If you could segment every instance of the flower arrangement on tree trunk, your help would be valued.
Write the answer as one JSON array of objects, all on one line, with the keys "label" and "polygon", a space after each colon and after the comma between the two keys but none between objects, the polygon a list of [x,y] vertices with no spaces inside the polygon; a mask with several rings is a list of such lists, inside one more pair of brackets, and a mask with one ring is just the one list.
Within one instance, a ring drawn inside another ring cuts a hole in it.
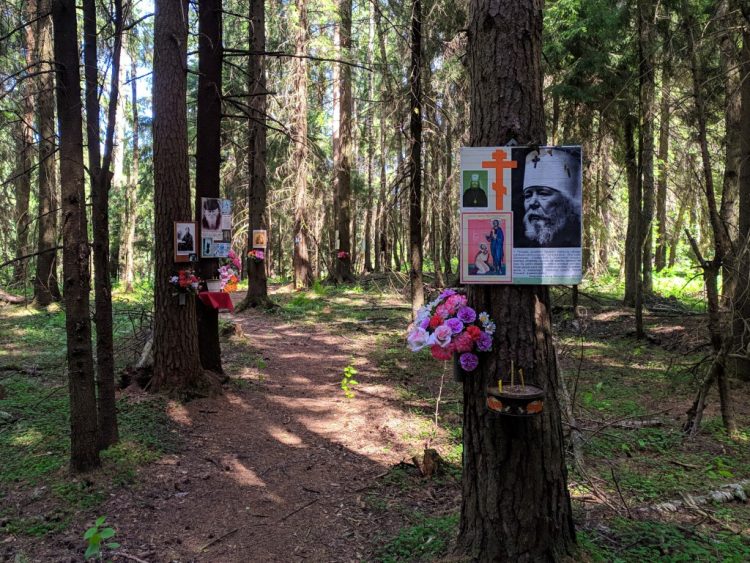
[{"label": "flower arrangement on tree trunk", "polygon": [[237,290],[237,286],[239,281],[239,272],[241,269],[241,263],[237,255],[231,250],[228,252],[227,262],[220,267],[218,271],[221,284],[221,290],[228,293]]},{"label": "flower arrangement on tree trunk", "polygon": [[337,250],[337,258],[340,260],[346,260],[350,258],[350,256],[349,252],[341,250]]},{"label": "flower arrangement on tree trunk", "polygon": [[169,282],[172,287],[172,295],[175,296],[180,294],[193,293],[197,293],[200,281],[201,281],[194,273],[193,269],[185,269],[183,270],[179,270],[177,274],[169,277]]},{"label": "flower arrangement on tree trunk", "polygon": [[407,335],[408,346],[414,353],[429,346],[433,358],[447,362],[457,353],[461,368],[467,372],[474,371],[480,362],[476,352],[486,352],[492,350],[492,339],[496,326],[486,312],[478,313],[467,305],[467,297],[451,289],[446,289],[433,301],[420,308],[416,318]]},{"label": "flower arrangement on tree trunk", "polygon": [[251,249],[247,255],[252,261],[256,263],[260,263],[264,261],[265,255],[264,251],[260,249]]}]

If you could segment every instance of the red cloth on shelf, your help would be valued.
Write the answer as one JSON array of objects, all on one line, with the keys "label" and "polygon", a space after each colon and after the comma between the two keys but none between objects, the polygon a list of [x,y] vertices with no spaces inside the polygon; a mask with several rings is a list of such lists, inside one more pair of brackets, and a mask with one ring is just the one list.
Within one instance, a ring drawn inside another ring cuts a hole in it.
[{"label": "red cloth on shelf", "polygon": [[226,310],[231,312],[235,309],[230,296],[227,292],[206,292],[208,291],[198,293],[198,298],[207,306],[219,310]]}]

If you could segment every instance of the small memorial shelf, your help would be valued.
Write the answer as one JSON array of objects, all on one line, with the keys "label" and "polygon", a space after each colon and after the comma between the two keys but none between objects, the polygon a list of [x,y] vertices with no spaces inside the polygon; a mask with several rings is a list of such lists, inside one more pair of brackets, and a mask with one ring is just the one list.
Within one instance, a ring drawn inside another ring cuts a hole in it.
[{"label": "small memorial shelf", "polygon": [[524,371],[521,367],[517,373],[512,362],[508,381],[503,379],[502,373],[498,374],[497,386],[491,386],[487,387],[486,402],[488,410],[493,414],[502,416],[529,417],[543,412],[545,391],[535,384],[527,383],[524,376]]}]

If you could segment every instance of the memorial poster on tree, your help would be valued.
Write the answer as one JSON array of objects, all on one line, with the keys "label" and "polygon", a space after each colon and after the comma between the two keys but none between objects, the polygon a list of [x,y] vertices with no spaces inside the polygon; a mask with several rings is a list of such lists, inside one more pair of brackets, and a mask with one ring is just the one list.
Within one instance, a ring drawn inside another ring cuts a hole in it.
[{"label": "memorial poster on tree", "polygon": [[520,284],[571,285],[580,283],[582,274],[582,152],[580,146],[561,146],[525,147],[509,146],[505,147],[465,147],[461,149],[461,163],[459,203],[461,212],[460,233],[461,282],[468,284]]},{"label": "memorial poster on tree", "polygon": [[227,199],[213,198],[201,198],[201,258],[227,258],[231,249],[232,231],[232,201]]}]

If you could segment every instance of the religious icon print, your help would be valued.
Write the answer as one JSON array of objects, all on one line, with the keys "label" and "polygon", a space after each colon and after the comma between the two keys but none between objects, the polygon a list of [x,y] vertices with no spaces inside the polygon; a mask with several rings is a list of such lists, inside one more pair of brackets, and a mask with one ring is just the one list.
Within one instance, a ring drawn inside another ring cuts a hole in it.
[{"label": "religious icon print", "polygon": [[484,170],[464,170],[462,173],[462,198],[461,203],[463,208],[473,208],[486,209],[488,205],[488,173]]},{"label": "religious icon print", "polygon": [[265,249],[267,246],[267,230],[252,230],[252,247],[258,249]]},{"label": "religious icon print", "polygon": [[493,283],[512,283],[512,231],[513,217],[511,212],[464,212],[461,216],[461,282],[482,284]]}]

